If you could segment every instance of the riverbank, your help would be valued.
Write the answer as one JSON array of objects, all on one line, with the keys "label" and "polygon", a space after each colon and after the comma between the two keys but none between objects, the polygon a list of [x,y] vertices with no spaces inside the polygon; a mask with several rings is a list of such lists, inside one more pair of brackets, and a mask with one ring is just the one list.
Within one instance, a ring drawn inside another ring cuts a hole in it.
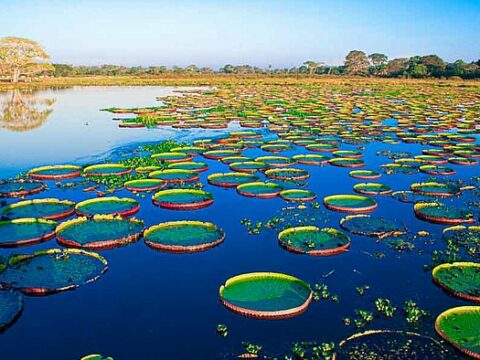
[{"label": "riverbank", "polygon": [[33,90],[48,88],[63,88],[77,86],[207,86],[230,85],[266,84],[275,85],[295,85],[340,84],[356,82],[361,86],[371,84],[394,84],[401,86],[408,84],[429,84],[435,86],[476,87],[480,88],[480,80],[449,80],[427,79],[390,79],[376,78],[320,76],[310,77],[306,75],[237,75],[223,74],[201,75],[168,75],[149,77],[127,76],[105,76],[42,78],[29,82],[22,82],[15,84],[0,81],[0,92],[14,89]]}]

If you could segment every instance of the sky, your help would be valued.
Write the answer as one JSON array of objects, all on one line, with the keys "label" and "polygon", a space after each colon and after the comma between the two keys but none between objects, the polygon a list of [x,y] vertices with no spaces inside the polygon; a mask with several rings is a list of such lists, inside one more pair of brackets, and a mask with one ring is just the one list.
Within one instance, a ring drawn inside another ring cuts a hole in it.
[{"label": "sky", "polygon": [[346,54],[352,49],[386,54],[391,58],[418,55],[437,54],[447,61],[462,59],[469,62],[480,58],[480,0],[396,0],[254,0],[205,0],[201,1],[181,0],[171,1],[155,0],[0,0],[0,37],[11,36],[31,38],[44,46],[54,63],[93,65],[103,64],[184,66],[192,64],[217,68],[225,64],[248,64],[265,67],[271,64],[274,68],[297,66],[308,59],[334,65],[342,64]]}]

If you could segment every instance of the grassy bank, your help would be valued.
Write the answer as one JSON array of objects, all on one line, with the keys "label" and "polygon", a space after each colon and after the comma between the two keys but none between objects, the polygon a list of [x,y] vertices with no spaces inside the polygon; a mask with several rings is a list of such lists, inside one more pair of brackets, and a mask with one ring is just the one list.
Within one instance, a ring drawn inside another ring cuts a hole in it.
[{"label": "grassy bank", "polygon": [[312,85],[329,83],[330,84],[335,83],[339,85],[354,82],[360,86],[364,86],[368,84],[391,84],[404,85],[413,83],[422,84],[429,84],[433,86],[451,86],[480,87],[480,81],[474,81],[426,79],[417,80],[413,79],[393,79],[371,78],[339,77],[318,76],[314,77],[310,77],[302,75],[293,76],[283,75],[229,75],[214,74],[210,75],[167,75],[155,77],[110,76],[71,77],[47,78],[37,79],[30,82],[21,82],[17,84],[13,84],[8,82],[0,82],[0,91],[5,91],[15,89],[33,90],[52,87],[59,88],[78,86],[199,86],[232,85],[266,84],[275,85]]}]

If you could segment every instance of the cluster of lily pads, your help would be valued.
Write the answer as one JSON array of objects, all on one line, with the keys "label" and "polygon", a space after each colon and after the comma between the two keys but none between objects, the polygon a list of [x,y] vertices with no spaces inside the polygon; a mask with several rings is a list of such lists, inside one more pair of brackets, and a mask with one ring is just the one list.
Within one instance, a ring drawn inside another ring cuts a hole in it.
[{"label": "cluster of lily pads", "polygon": [[[124,154],[120,160],[96,164],[41,166],[18,178],[0,181],[0,196],[8,199],[0,210],[0,247],[17,248],[55,239],[61,247],[28,255],[12,255],[0,267],[0,304],[7,309],[1,316],[0,329],[11,325],[20,315],[23,305],[21,294],[45,295],[76,288],[99,278],[108,269],[105,258],[91,251],[110,249],[143,240],[149,248],[176,253],[204,251],[221,244],[229,234],[213,223],[195,220],[192,211],[214,206],[217,192],[205,190],[205,185],[230,191],[239,201],[281,201],[283,214],[267,220],[243,219],[249,234],[259,234],[263,230],[275,232],[279,247],[295,256],[343,256],[358,245],[360,237],[376,239],[399,251],[411,250],[416,237],[426,237],[426,232],[413,231],[393,214],[372,215],[387,198],[410,210],[419,220],[417,226],[425,223],[450,226],[443,233],[449,254],[432,253],[439,264],[432,271],[432,280],[449,294],[471,302],[480,302],[480,263],[460,260],[466,256],[479,259],[478,209],[464,201],[466,196],[478,200],[477,184],[448,180],[462,167],[476,166],[480,157],[479,132],[479,101],[477,93],[465,92],[453,102],[446,93],[422,89],[423,95],[406,90],[394,96],[379,90],[352,89],[348,84],[335,89],[324,87],[293,87],[287,90],[269,85],[225,87],[177,97],[162,98],[163,106],[131,109],[107,108],[120,119],[120,127],[156,127],[226,129],[232,121],[247,129],[215,138],[198,139],[189,144],[163,143],[151,144]],[[219,288],[220,302],[231,311],[245,317],[270,320],[291,318],[304,313],[314,300],[340,301],[338,295],[331,294],[325,284],[313,285],[293,275],[270,271],[239,274],[228,279]],[[436,340],[422,335],[385,330],[353,335],[336,346],[329,343],[299,343],[291,350],[298,359],[359,359],[391,351],[393,358],[406,358],[414,352],[429,358],[442,358],[448,352]],[[480,306],[463,306],[445,311],[435,320],[435,328],[440,336],[467,355],[480,358]],[[377,298],[371,310],[357,309],[354,319],[344,319],[344,324],[364,328],[379,316],[392,318],[398,309],[389,299]],[[319,167],[339,182],[357,180],[349,192],[337,192],[333,185],[321,199],[308,186],[317,179]],[[143,220],[132,217],[149,205],[149,211],[182,211],[193,218],[188,220],[164,222],[146,228]],[[79,202],[53,198],[31,198],[54,187],[70,191],[81,190],[91,197]],[[407,323],[414,324],[428,315],[412,300],[404,303],[403,310]],[[391,176],[431,176],[402,189],[387,180]],[[387,161],[375,168],[365,151],[369,143],[381,144],[385,149],[375,155]],[[263,346],[245,342],[245,350],[250,357],[259,356]],[[412,152],[396,151],[393,147],[400,143],[412,147]],[[227,325],[219,324],[216,331],[223,336],[228,334]],[[330,216],[343,216],[337,224],[325,224]],[[223,169],[219,172],[210,172],[212,161]],[[370,287],[361,285],[356,291],[362,296]],[[206,183],[202,183],[202,173],[206,173]],[[150,198],[150,204],[139,199]]]}]

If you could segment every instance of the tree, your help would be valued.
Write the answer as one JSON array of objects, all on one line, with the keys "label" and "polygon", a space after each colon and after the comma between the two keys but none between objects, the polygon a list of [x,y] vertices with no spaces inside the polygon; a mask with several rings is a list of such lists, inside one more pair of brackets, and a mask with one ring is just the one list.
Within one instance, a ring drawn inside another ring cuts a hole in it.
[{"label": "tree", "polygon": [[388,59],[388,58],[385,54],[377,53],[373,53],[368,56],[369,59],[373,66],[372,73],[375,75],[385,75],[387,66],[386,66]]},{"label": "tree", "polygon": [[227,73],[227,74],[232,73],[236,72],[235,71],[235,67],[234,66],[230,64],[226,64],[225,66],[220,69],[220,72]]},{"label": "tree", "polygon": [[320,69],[324,64],[320,62],[309,61],[305,61],[303,64],[303,66],[305,66],[307,71],[309,75],[312,75],[316,73],[318,69]]},{"label": "tree", "polygon": [[426,55],[428,56],[423,56],[421,59],[421,63],[427,67],[428,75],[431,76],[442,76],[446,66],[445,62],[438,56],[436,55]]},{"label": "tree", "polygon": [[393,77],[404,76],[406,72],[407,69],[408,59],[404,58],[395,58],[397,59],[390,60],[387,64],[386,72],[389,76]]},{"label": "tree", "polygon": [[416,63],[418,64],[413,64],[411,68],[409,69],[409,73],[412,77],[417,78],[423,78],[427,76],[428,75],[428,71],[427,67],[423,64],[420,64]]},{"label": "tree", "polygon": [[11,82],[15,83],[18,82],[21,76],[30,76],[49,71],[53,71],[54,69],[51,64],[45,62],[49,57],[41,45],[34,41],[26,38],[10,37],[7,37],[0,39],[0,70],[8,76],[9,76]]},{"label": "tree", "polygon": [[345,72],[349,75],[359,75],[363,76],[368,74],[369,65],[369,61],[366,55],[363,51],[355,50],[351,50],[347,55],[344,62]]}]

